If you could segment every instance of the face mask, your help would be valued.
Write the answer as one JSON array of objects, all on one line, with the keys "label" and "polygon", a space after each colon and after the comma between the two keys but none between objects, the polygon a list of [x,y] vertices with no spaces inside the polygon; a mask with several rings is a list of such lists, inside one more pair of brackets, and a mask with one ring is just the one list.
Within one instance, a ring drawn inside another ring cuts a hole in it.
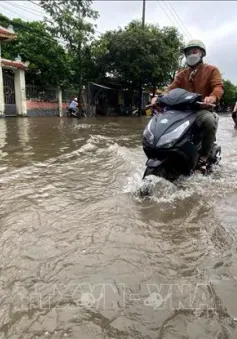
[{"label": "face mask", "polygon": [[201,55],[199,54],[190,54],[192,55],[188,55],[186,58],[186,61],[188,65],[192,67],[193,66],[194,66],[198,63],[199,63],[201,59]]}]

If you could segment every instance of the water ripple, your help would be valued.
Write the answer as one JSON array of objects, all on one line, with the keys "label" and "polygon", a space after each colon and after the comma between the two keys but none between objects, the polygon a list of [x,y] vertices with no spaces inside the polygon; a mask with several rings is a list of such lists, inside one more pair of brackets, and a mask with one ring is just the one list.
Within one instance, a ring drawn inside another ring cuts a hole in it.
[{"label": "water ripple", "polygon": [[22,339],[45,338],[115,338],[145,338],[149,339],[190,338],[228,338],[235,339],[237,334],[236,325],[237,313],[235,295],[237,276],[236,253],[236,204],[237,184],[235,178],[237,159],[233,144],[237,136],[230,117],[226,116],[220,118],[218,138],[223,150],[222,166],[209,177],[197,175],[190,178],[181,178],[175,185],[159,178],[152,178],[152,194],[145,198],[139,195],[146,160],[141,147],[141,134],[148,119],[126,118],[105,118],[76,120],[72,119],[49,119],[0,120],[1,203],[0,218],[1,317],[0,338]]}]

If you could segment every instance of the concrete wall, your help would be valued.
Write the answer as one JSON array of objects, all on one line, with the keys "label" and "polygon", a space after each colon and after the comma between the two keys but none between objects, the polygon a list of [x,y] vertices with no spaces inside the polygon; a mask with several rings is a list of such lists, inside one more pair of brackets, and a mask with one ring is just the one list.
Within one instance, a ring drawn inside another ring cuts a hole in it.
[{"label": "concrete wall", "polygon": [[[59,116],[59,105],[58,103],[46,102],[36,101],[28,100],[26,101],[27,111],[27,116],[52,116]],[[66,114],[67,108],[69,104],[64,102],[62,104],[63,113],[64,117]]]},{"label": "concrete wall", "polygon": [[15,94],[16,106],[18,115],[22,116],[26,116],[27,115],[26,98],[25,77],[25,71],[20,69],[18,69],[14,71]]}]

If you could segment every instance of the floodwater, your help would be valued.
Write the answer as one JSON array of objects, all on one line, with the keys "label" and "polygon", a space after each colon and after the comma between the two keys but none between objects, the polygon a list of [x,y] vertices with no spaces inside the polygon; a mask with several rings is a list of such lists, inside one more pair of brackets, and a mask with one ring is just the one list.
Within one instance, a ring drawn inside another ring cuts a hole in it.
[{"label": "floodwater", "polygon": [[230,116],[221,116],[217,139],[222,146],[223,156],[222,165],[209,178],[198,175],[182,181],[176,186],[160,179],[153,180],[154,190],[151,196],[143,198],[138,195],[146,159],[141,148],[141,137],[148,118],[103,118],[78,120],[63,118],[8,118],[0,120],[0,180],[1,196],[0,205],[0,338],[19,339],[47,338],[104,339],[237,339],[237,207],[237,135]]}]

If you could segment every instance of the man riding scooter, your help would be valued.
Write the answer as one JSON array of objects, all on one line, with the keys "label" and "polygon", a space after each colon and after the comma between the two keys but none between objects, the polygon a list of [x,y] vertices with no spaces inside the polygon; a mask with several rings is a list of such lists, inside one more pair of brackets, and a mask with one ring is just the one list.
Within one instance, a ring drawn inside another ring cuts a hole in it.
[{"label": "man riding scooter", "polygon": [[[200,93],[205,104],[216,104],[221,98],[224,92],[224,87],[220,71],[217,67],[203,63],[203,59],[206,55],[206,49],[204,44],[199,40],[190,40],[184,48],[183,51],[186,58],[186,62],[188,67],[177,74],[173,82],[169,85],[168,90],[169,91],[176,88],[181,88],[190,92]],[[207,159],[215,139],[217,128],[217,123],[213,113],[209,110],[211,105],[203,105],[203,108],[197,112],[196,124],[202,134],[202,147],[198,164],[197,169],[198,170],[205,174],[207,171]]]},{"label": "man riding scooter", "polygon": [[68,109],[69,116],[77,116],[78,112],[78,99],[76,98],[74,98],[71,102]]}]

